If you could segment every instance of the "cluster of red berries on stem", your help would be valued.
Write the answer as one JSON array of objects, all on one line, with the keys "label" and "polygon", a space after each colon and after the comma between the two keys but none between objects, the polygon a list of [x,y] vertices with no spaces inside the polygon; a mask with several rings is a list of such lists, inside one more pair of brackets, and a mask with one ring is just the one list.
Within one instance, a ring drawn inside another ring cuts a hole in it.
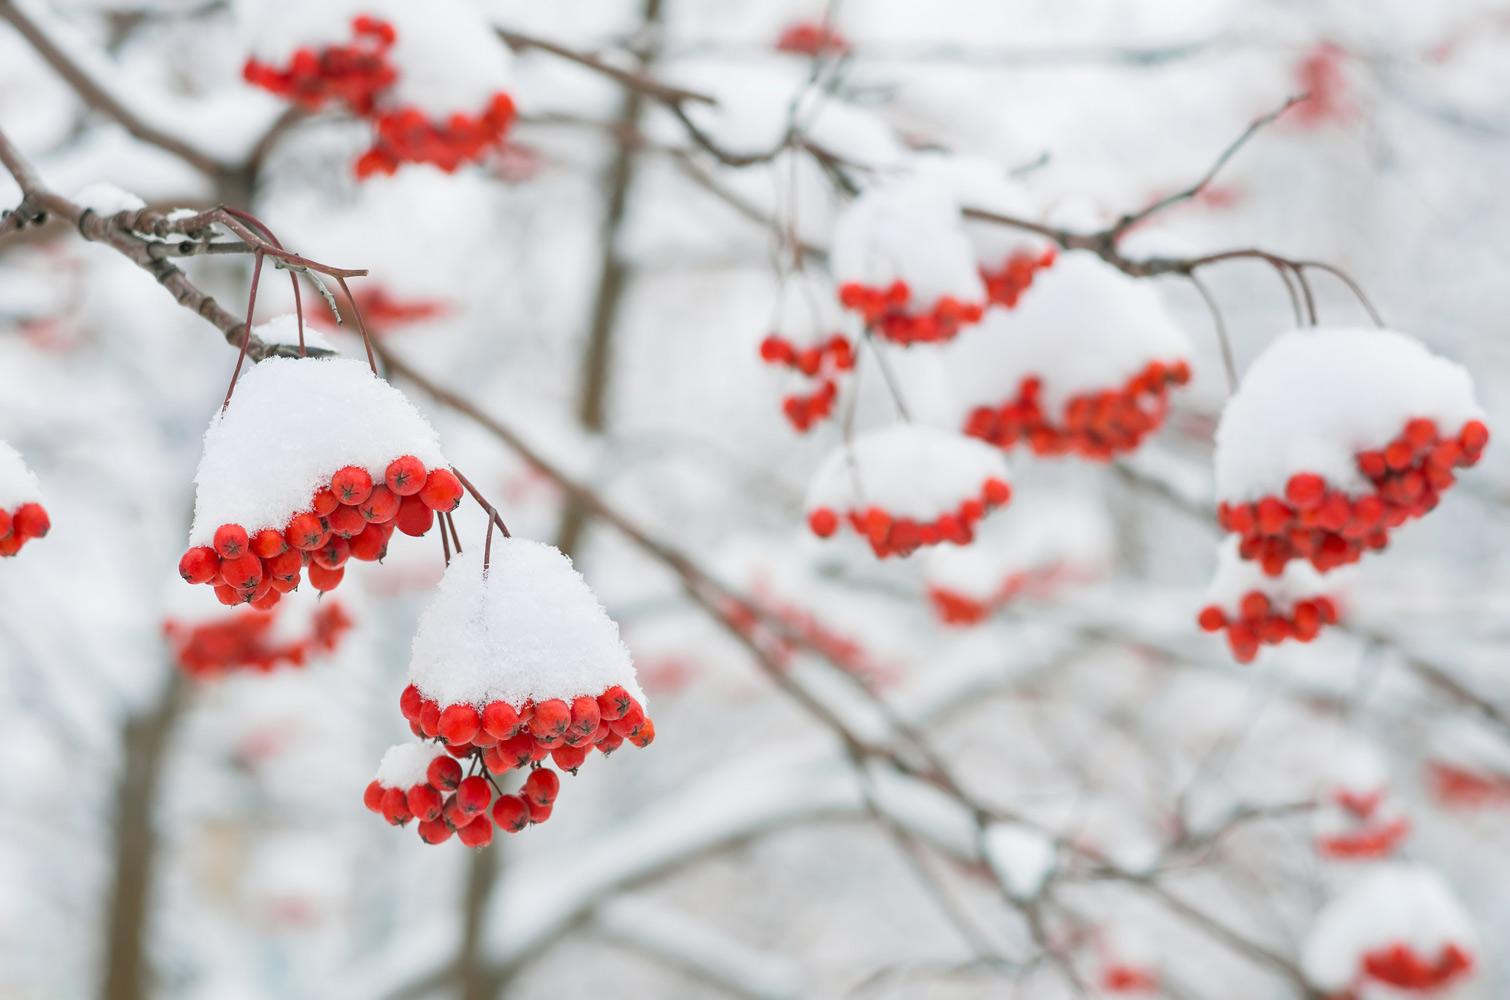
[{"label": "cluster of red berries on stem", "polygon": [[[974,539],[974,526],[992,509],[1005,506],[1011,499],[1011,488],[1005,481],[993,478],[985,481],[979,497],[967,498],[955,512],[942,514],[931,521],[923,522],[904,516],[894,516],[883,509],[875,506],[845,512],[843,516],[853,530],[868,541],[877,557],[884,558],[893,555],[907,556],[920,547],[950,542],[959,545],[968,545]],[[840,514],[825,506],[819,506],[808,514],[809,528],[819,537],[828,538],[836,532],[841,523]]]},{"label": "cluster of red berries on stem", "polygon": [[1476,465],[1489,438],[1488,428],[1479,420],[1469,420],[1455,435],[1441,436],[1434,421],[1422,418],[1410,420],[1401,434],[1383,448],[1356,455],[1357,468],[1372,486],[1373,491],[1357,497],[1331,486],[1323,476],[1309,472],[1296,473],[1287,481],[1284,497],[1267,496],[1254,503],[1221,503],[1217,518],[1224,529],[1239,536],[1242,557],[1259,562],[1266,573],[1277,577],[1291,559],[1307,559],[1320,573],[1358,561],[1365,549],[1381,550],[1388,545],[1388,531],[1432,510],[1455,480],[1453,468]]},{"label": "cluster of red berries on stem", "polygon": [[1152,362],[1120,388],[1072,396],[1058,416],[1044,411],[1041,380],[1033,376],[1022,381],[1017,396],[998,407],[976,407],[967,418],[964,432],[1005,449],[1023,441],[1037,454],[1047,456],[1074,454],[1091,460],[1108,461],[1117,454],[1134,450],[1162,424],[1168,405],[1168,386],[1186,384],[1191,376],[1188,364],[1182,360],[1170,363]]},{"label": "cluster of red berries on stem", "polygon": [[367,16],[356,16],[352,22],[353,37],[350,43],[329,45],[317,50],[304,47],[295,51],[286,66],[278,67],[251,57],[244,65],[243,75],[247,82],[315,111],[331,100],[340,102],[357,115],[365,116],[373,111],[377,96],[396,81],[398,74],[387,55],[397,37],[393,26],[385,21]]},{"label": "cluster of red berries on stem", "polygon": [[828,24],[808,21],[791,24],[783,30],[777,41],[776,47],[778,51],[808,56],[831,55],[844,55],[850,51],[850,42]]},{"label": "cluster of red berries on stem", "polygon": [[1445,805],[1456,806],[1481,806],[1510,803],[1510,775],[1480,772],[1464,767],[1440,761],[1431,761],[1428,766],[1428,779],[1433,796]]},{"label": "cluster of red berries on stem", "polygon": [[272,635],[274,616],[247,608],[223,619],[190,625],[169,619],[164,624],[164,631],[173,648],[175,660],[186,674],[197,677],[215,676],[239,667],[247,667],[259,672],[268,672],[282,665],[302,666],[313,656],[334,651],[343,636],[352,626],[352,621],[338,601],[324,603],[312,613],[310,633],[301,638],[281,640]]},{"label": "cluster of red berries on stem", "polygon": [[1368,952],[1363,958],[1362,965],[1365,975],[1374,980],[1403,990],[1428,991],[1437,990],[1473,969],[1473,957],[1455,943],[1444,944],[1435,960],[1424,958],[1404,943],[1397,943],[1387,947]]},{"label": "cluster of red berries on stem", "polygon": [[[398,792],[370,784],[365,795],[366,804],[396,825],[418,817],[420,837],[428,843],[441,843],[454,832],[467,846],[485,846],[492,838],[492,824],[512,834],[549,819],[559,788],[559,776],[544,764],[547,758],[561,770],[575,774],[594,749],[606,755],[628,742],[638,747],[648,746],[656,736],[653,723],[637,700],[623,686],[612,685],[597,696],[528,701],[518,706],[495,700],[480,708],[463,702],[441,706],[410,684],[401,694],[400,709],[416,736],[439,741],[448,756],[435,758],[426,783]],[[529,771],[518,795],[507,795],[498,790],[493,779],[514,770]],[[462,779],[463,761],[475,772]]]},{"label": "cluster of red berries on stem", "polygon": [[51,528],[49,515],[41,504],[36,502],[26,502],[9,511],[0,507],[0,557],[15,556],[28,541],[45,537]]},{"label": "cluster of red berries on stem", "polygon": [[1256,656],[1261,645],[1277,645],[1291,638],[1306,643],[1315,639],[1323,626],[1339,622],[1339,612],[1334,599],[1323,595],[1293,602],[1287,611],[1280,608],[1263,592],[1252,589],[1241,598],[1236,615],[1230,615],[1219,605],[1208,605],[1198,614],[1198,623],[1203,630],[1210,632],[1224,631],[1234,657],[1240,663],[1250,663]]},{"label": "cluster of red berries on stem", "polygon": [[1348,825],[1348,829],[1319,836],[1316,843],[1318,852],[1325,857],[1340,860],[1378,859],[1390,856],[1409,833],[1411,828],[1410,820],[1405,815],[1387,815],[1381,808],[1385,794],[1379,790],[1362,793],[1337,788],[1332,794],[1333,801],[1340,809]]},{"label": "cluster of red berries on stem", "polygon": [[360,179],[379,173],[392,175],[402,163],[430,163],[450,173],[463,164],[477,160],[486,150],[500,145],[515,116],[515,106],[508,94],[499,92],[493,95],[486,108],[478,115],[454,113],[443,121],[433,121],[417,108],[408,107],[382,113],[374,117],[377,133],[373,146],[358,159],[355,170]]},{"label": "cluster of red berries on stem", "polygon": [[983,304],[963,302],[951,296],[942,296],[927,312],[917,312],[910,308],[912,294],[906,282],[897,279],[885,288],[871,287],[852,282],[841,285],[839,292],[840,303],[845,308],[858,313],[877,334],[897,344],[934,343],[950,340],[964,327],[979,322],[984,314]]},{"label": "cluster of red berries on stem", "polygon": [[453,471],[442,468],[427,470],[418,458],[408,455],[392,460],[379,482],[365,469],[347,465],[332,476],[329,486],[316,491],[309,510],[294,514],[282,529],[268,527],[250,533],[240,524],[223,524],[214,532],[213,545],[192,546],[180,560],[179,573],[187,583],[213,585],[217,596],[226,606],[247,603],[262,610],[276,605],[282,594],[297,588],[306,569],[311,586],[326,593],[341,584],[347,560],[376,561],[383,557],[394,529],[417,538],[430,531],[437,514],[447,514],[459,505],[464,487]]},{"label": "cluster of red berries on stem", "polygon": [[988,301],[1007,308],[1015,307],[1020,297],[1032,284],[1036,272],[1051,267],[1057,258],[1055,247],[1050,247],[1038,254],[1023,252],[1014,253],[1003,265],[995,269],[981,269],[981,276],[986,286]]},{"label": "cluster of red berries on stem", "polygon": [[792,342],[775,333],[764,338],[760,346],[760,356],[766,363],[784,367],[818,381],[818,388],[809,394],[793,394],[783,397],[783,413],[796,430],[804,433],[817,423],[831,415],[838,390],[836,379],[839,373],[850,371],[854,365],[854,353],[848,339],[840,334],[835,334],[818,346],[799,348]]}]

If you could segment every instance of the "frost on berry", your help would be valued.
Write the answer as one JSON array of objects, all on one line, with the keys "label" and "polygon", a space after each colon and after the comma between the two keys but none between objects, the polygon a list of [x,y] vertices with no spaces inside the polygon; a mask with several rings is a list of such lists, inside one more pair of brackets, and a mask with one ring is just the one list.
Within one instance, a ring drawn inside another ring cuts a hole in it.
[{"label": "frost on berry", "polygon": [[1277,576],[1291,560],[1307,560],[1321,573],[1357,561],[1365,551],[1386,548],[1391,530],[1432,510],[1455,481],[1456,470],[1476,464],[1488,442],[1488,432],[1467,371],[1402,334],[1388,330],[1320,329],[1287,333],[1274,341],[1252,366],[1223,413],[1216,435],[1215,468],[1219,524],[1240,539],[1240,554]]},{"label": "frost on berry", "polygon": [[50,518],[41,500],[41,493],[38,481],[16,450],[4,441],[0,439],[0,557],[15,556],[28,542],[45,537],[51,528]]},{"label": "frost on berry", "polygon": [[1387,766],[1377,749],[1360,742],[1349,742],[1339,749],[1328,763],[1327,773],[1320,789],[1317,808],[1311,819],[1317,852],[1323,857],[1338,861],[1370,861],[1393,856],[1411,831],[1410,820],[1391,791]]},{"label": "frost on berry", "polygon": [[[382,558],[395,525],[423,535],[435,520],[422,489],[429,480],[443,485],[428,495],[441,510],[454,506],[454,496],[444,485],[452,478],[430,425],[396,389],[372,375],[366,366],[351,360],[273,358],[252,368],[238,382],[230,406],[211,420],[196,480],[195,522],[179,570],[185,581],[224,587],[270,606],[307,576],[310,585],[321,592],[333,589],[343,580],[347,560],[374,561]],[[397,479],[418,506],[401,525],[405,504],[387,483],[397,465]],[[218,560],[211,574],[210,554]]]},{"label": "frost on berry", "polygon": [[923,568],[929,600],[940,622],[964,627],[980,623],[1017,597],[1048,599],[1068,587],[1102,579],[1111,566],[1114,542],[1111,524],[1103,507],[1077,493],[1065,491],[1029,492],[1014,500],[1007,510],[982,522],[975,541],[967,547],[945,546],[928,551]]},{"label": "frost on berry", "polygon": [[282,666],[302,666],[336,650],[353,623],[345,608],[337,601],[276,602],[268,609],[242,608],[226,612],[220,605],[206,602],[201,591],[174,601],[162,628],[174,660],[186,674],[199,678],[219,677],[238,669],[265,673]]},{"label": "frost on berry", "polygon": [[1433,871],[1414,865],[1387,863],[1376,866],[1350,884],[1320,911],[1302,949],[1302,968],[1311,985],[1328,994],[1375,992],[1382,987],[1427,994],[1458,984],[1473,973],[1479,944],[1473,926],[1444,880]]},{"label": "frost on berry", "polygon": [[836,223],[831,254],[834,277],[843,307],[858,314],[878,335],[900,344],[941,342],[954,338],[961,329],[979,322],[986,306],[986,291],[977,268],[974,252],[963,228],[958,201],[949,189],[931,178],[912,176],[885,182],[860,194],[844,211]]},{"label": "frost on berry", "polygon": [[1305,563],[1290,563],[1276,576],[1268,576],[1258,565],[1241,557],[1238,540],[1229,538],[1218,548],[1218,566],[1204,596],[1196,621],[1204,631],[1224,632],[1234,658],[1240,663],[1252,662],[1262,645],[1276,645],[1289,640],[1305,643],[1314,640],[1324,627],[1338,623],[1341,609],[1336,578],[1324,578]]},{"label": "frost on berry", "polygon": [[966,433],[1005,448],[1024,445],[1040,456],[1074,455],[1102,462],[1135,449],[1163,424],[1170,388],[1188,382],[1191,346],[1183,330],[1175,323],[1156,289],[1087,254],[1070,254],[1042,276],[1014,310],[990,309],[975,334],[950,344],[942,355],[964,410],[960,418]]},{"label": "frost on berry", "polygon": [[844,528],[864,538],[878,557],[910,554],[918,548],[949,543],[965,546],[973,540],[975,527],[989,511],[1007,504],[1011,496],[1006,463],[997,450],[958,434],[919,425],[899,424],[858,436],[850,445],[841,445],[825,459],[810,484],[806,504],[810,529],[825,538]]}]

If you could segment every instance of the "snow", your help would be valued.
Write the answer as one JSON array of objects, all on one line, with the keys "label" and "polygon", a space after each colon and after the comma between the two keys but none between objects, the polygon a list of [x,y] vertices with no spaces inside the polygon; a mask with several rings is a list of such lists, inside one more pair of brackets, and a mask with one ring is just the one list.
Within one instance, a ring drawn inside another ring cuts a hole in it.
[{"label": "snow", "polygon": [[250,533],[269,527],[282,529],[293,514],[310,509],[310,499],[340,468],[356,464],[380,482],[388,464],[402,455],[414,455],[428,468],[448,466],[433,428],[405,396],[372,373],[365,363],[343,358],[270,358],[243,372],[228,409],[213,416],[204,436],[204,447],[196,477],[195,513],[188,544],[208,544],[219,524],[238,523]]},{"label": "snow", "polygon": [[1205,591],[1202,606],[1215,605],[1235,617],[1244,596],[1255,591],[1267,596],[1275,612],[1286,615],[1298,602],[1314,599],[1319,596],[1334,596],[1338,590],[1336,571],[1325,580],[1306,560],[1292,560],[1286,564],[1281,575],[1277,577],[1267,576],[1259,563],[1241,558],[1239,538],[1229,535],[1219,544],[1217,568]]},{"label": "snow", "polygon": [[431,762],[439,757],[448,756],[443,748],[435,743],[410,742],[391,746],[383,755],[374,777],[383,787],[406,790],[427,780],[427,773]]},{"label": "snow", "polygon": [[1042,407],[1051,418],[1062,415],[1065,405],[1077,395],[1122,388],[1152,362],[1167,364],[1191,358],[1191,344],[1151,282],[1132,278],[1087,253],[1063,254],[1053,266],[1039,273],[1013,310],[989,309],[979,325],[942,348],[944,360],[955,382],[963,413],[982,405],[998,405],[1017,396],[1024,378],[1040,378]]},{"label": "snow", "polygon": [[[962,206],[1030,220],[1036,219],[1040,214],[1026,188],[1010,177],[1000,163],[981,157],[953,154],[929,153],[918,156],[914,167],[920,176],[930,178],[951,190]],[[977,263],[983,268],[997,269],[1018,253],[1029,254],[1036,258],[1055,244],[1045,238],[1024,230],[983,220],[965,219],[962,224],[974,249]]]},{"label": "snow", "polygon": [[850,283],[883,290],[899,279],[908,285],[912,311],[928,311],[944,296],[966,303],[982,303],[986,296],[975,262],[974,252],[963,228],[958,201],[945,186],[926,177],[916,176],[886,180],[861,194],[843,212],[836,222],[831,245],[832,276],[839,286]]},{"label": "snow", "polygon": [[1471,717],[1444,718],[1433,724],[1428,741],[1431,761],[1483,773],[1510,776],[1510,745],[1503,733]]},{"label": "snow", "polygon": [[100,216],[112,216],[125,211],[139,211],[147,206],[141,198],[107,182],[97,182],[88,185],[74,195],[73,201]]},{"label": "snow", "polygon": [[0,509],[12,514],[17,506],[29,502],[40,502],[41,496],[38,479],[27,466],[19,452],[5,441],[0,440]]},{"label": "snow", "polygon": [[1363,796],[1388,790],[1389,772],[1387,763],[1378,749],[1360,739],[1352,739],[1345,743],[1334,752],[1327,766],[1326,782],[1331,789],[1343,791],[1356,796]]},{"label": "snow", "polygon": [[1012,894],[1019,898],[1030,898],[1037,894],[1055,867],[1056,848],[1052,840],[1039,832],[1017,824],[997,823],[986,829],[982,844],[987,862]]},{"label": "snow", "polygon": [[805,507],[808,512],[824,506],[838,513],[878,506],[892,516],[929,522],[945,514],[955,514],[964,501],[980,497],[984,483],[992,478],[1008,482],[1008,465],[998,449],[977,440],[937,428],[902,423],[857,435],[852,444],[839,446],[824,459],[810,484]]},{"label": "snow", "polygon": [[620,685],[644,705],[629,652],[620,640],[618,627],[561,550],[539,542],[494,535],[489,571],[482,571],[482,544],[472,544],[451,562],[432,601],[420,619],[412,646],[409,679],[423,694],[444,706],[463,702],[480,707],[496,699],[518,706],[527,700],[570,699],[585,695],[597,696],[612,685]]},{"label": "snow", "polygon": [[[265,343],[269,344],[298,346],[300,334],[298,318],[292,314],[285,314],[253,326],[253,335]],[[309,323],[307,314],[303,326],[303,338],[306,349],[325,350],[330,351],[334,349],[321,331]],[[324,310],[323,304],[318,304],[317,308]]]},{"label": "snow", "polygon": [[309,3],[304,0],[235,0],[233,8],[247,44],[249,54],[261,62],[279,66],[286,65],[299,48],[319,49],[329,45],[348,43],[351,39],[351,21],[358,13],[373,12],[382,0],[323,0],[319,3]]},{"label": "snow", "polygon": [[1387,864],[1371,869],[1325,906],[1317,918],[1302,949],[1301,966],[1310,983],[1325,991],[1345,989],[1359,972],[1363,956],[1376,949],[1402,942],[1422,957],[1434,961],[1445,946],[1455,944],[1472,954],[1477,951],[1477,938],[1468,917],[1441,876],[1429,869],[1407,864]]},{"label": "snow", "polygon": [[1355,495],[1373,490],[1356,467],[1357,453],[1386,447],[1412,418],[1434,419],[1443,434],[1456,434],[1467,421],[1484,418],[1466,368],[1433,354],[1417,340],[1393,330],[1350,328],[1294,330],[1277,337],[1253,364],[1224,410],[1216,435],[1215,468],[1217,496],[1230,502],[1254,502],[1268,495],[1282,495],[1289,476],[1301,472],[1319,473],[1334,487]]}]

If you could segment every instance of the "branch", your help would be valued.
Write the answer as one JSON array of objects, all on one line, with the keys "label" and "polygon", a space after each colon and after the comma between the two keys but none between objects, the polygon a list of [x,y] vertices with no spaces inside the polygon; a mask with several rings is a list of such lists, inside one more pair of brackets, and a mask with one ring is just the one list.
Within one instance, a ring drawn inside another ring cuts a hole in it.
[{"label": "branch", "polygon": [[670,107],[676,107],[688,102],[717,105],[716,99],[710,95],[664,83],[643,72],[628,70],[612,65],[598,56],[515,30],[499,26],[495,29],[500,38],[515,51],[533,49],[546,52],[589,69]]}]

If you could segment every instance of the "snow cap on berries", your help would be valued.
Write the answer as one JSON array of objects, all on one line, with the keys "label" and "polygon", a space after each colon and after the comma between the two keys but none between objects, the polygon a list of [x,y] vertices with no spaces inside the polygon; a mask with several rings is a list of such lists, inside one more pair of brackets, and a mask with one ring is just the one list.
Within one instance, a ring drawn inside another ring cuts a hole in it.
[{"label": "snow cap on berries", "polygon": [[1354,495],[1374,491],[1357,466],[1358,453],[1387,446],[1412,419],[1432,419],[1444,434],[1456,435],[1467,421],[1484,419],[1467,369],[1432,353],[1416,339],[1392,330],[1321,328],[1288,332],[1272,342],[1247,371],[1239,388],[1226,405],[1216,432],[1215,471],[1217,496],[1231,502],[1255,502],[1269,495],[1281,495],[1290,477],[1303,472],[1321,476],[1333,487]]},{"label": "snow cap on berries", "polygon": [[[1026,188],[1010,177],[1001,165],[987,158],[953,154],[927,153],[916,157],[915,168],[918,174],[940,184],[951,191],[961,206],[1024,219],[1033,219],[1039,214]],[[1018,254],[1038,257],[1054,248],[1055,244],[1043,236],[1014,227],[984,220],[965,218],[962,224],[980,268],[996,269]]]},{"label": "snow cap on berries", "polygon": [[1050,421],[1060,422],[1070,399],[1107,390],[1121,390],[1152,363],[1168,365],[1189,360],[1192,344],[1151,284],[1128,276],[1089,254],[1068,254],[1036,278],[1031,290],[1013,310],[989,309],[977,329],[945,346],[945,361],[956,384],[963,415],[978,406],[994,406],[1017,396],[1025,379],[1038,379],[1041,404]]},{"label": "snow cap on berries", "polygon": [[378,0],[367,5],[370,13],[394,26],[396,39],[390,54],[399,74],[390,94],[397,105],[417,108],[433,120],[444,122],[453,113],[475,114],[485,109],[495,94],[513,91],[512,61],[510,52],[476,5],[456,0],[426,0],[425,4],[405,0]]},{"label": "snow cap on berries", "polygon": [[309,3],[304,0],[234,0],[233,9],[251,57],[266,63],[284,65],[301,49],[319,50],[332,44],[342,43],[350,39],[352,18],[377,6],[373,0],[323,0],[319,3]]},{"label": "snow cap on berries", "polygon": [[884,182],[863,192],[843,212],[836,223],[831,250],[832,273],[837,284],[884,290],[898,280],[905,283],[910,294],[908,310],[922,312],[930,309],[945,296],[964,303],[983,303],[986,293],[976,266],[974,251],[962,225],[959,202],[951,191],[936,180],[917,175]]},{"label": "snow cap on berries", "polygon": [[471,546],[452,560],[432,601],[420,619],[412,647],[409,680],[424,696],[442,705],[469,704],[479,708],[495,700],[518,706],[525,702],[595,696],[618,684],[644,704],[629,652],[620,639],[618,628],[568,557],[554,546],[523,539],[494,537],[489,570],[482,572],[482,545]]},{"label": "snow cap on berries", "polygon": [[349,465],[366,469],[380,483],[390,462],[406,454],[418,458],[427,468],[448,467],[433,429],[408,399],[387,382],[374,375],[365,363],[339,358],[270,358],[250,368],[238,381],[229,407],[213,416],[204,438],[204,448],[196,477],[196,505],[189,545],[209,545],[219,525],[240,524],[250,535],[264,528],[283,529],[292,514],[310,510],[313,493],[329,484],[332,474]]},{"label": "snow cap on berries", "polygon": [[[300,342],[300,326],[298,317],[293,314],[285,314],[270,319],[263,323],[254,325],[252,331],[254,337],[269,345],[289,346],[297,348]],[[332,346],[320,329],[306,322],[303,326],[303,340],[306,349],[333,351]]]},{"label": "snow cap on berries", "polygon": [[38,479],[27,466],[19,452],[5,441],[0,440],[0,511],[10,512],[23,503],[40,502],[42,498]]},{"label": "snow cap on berries", "polygon": [[1327,905],[1318,916],[1302,950],[1302,967],[1309,982],[1325,992],[1341,991],[1360,979],[1388,982],[1397,964],[1389,953],[1400,946],[1430,971],[1436,987],[1470,973],[1478,945],[1474,927],[1444,880],[1434,871],[1407,864],[1386,864],[1368,872]]},{"label": "snow cap on berries", "polygon": [[374,778],[382,787],[406,790],[415,785],[426,782],[428,769],[432,761],[439,757],[447,756],[444,748],[437,744],[426,742],[410,742],[391,746],[382,757]]},{"label": "snow cap on berries", "polygon": [[812,480],[805,505],[809,513],[823,507],[840,514],[853,510],[878,507],[891,516],[927,522],[956,511],[963,501],[979,496],[988,480],[1008,481],[1008,465],[998,449],[956,433],[922,425],[898,424],[857,435],[851,444],[839,446],[827,456]]},{"label": "snow cap on berries", "polygon": [[1219,544],[1217,568],[1205,591],[1203,605],[1215,605],[1233,615],[1249,593],[1258,592],[1267,598],[1273,611],[1284,614],[1293,609],[1296,603],[1335,595],[1338,590],[1338,578],[1336,573],[1324,578],[1308,563],[1298,560],[1287,563],[1281,576],[1275,577],[1266,575],[1258,563],[1241,558],[1238,538],[1229,536]]}]

